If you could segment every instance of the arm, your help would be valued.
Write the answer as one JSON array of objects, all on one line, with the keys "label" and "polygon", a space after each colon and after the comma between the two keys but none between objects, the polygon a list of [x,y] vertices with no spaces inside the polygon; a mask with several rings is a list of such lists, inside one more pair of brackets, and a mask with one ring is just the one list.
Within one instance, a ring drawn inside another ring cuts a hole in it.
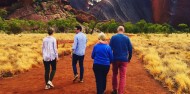
[{"label": "arm", "polygon": [[54,42],[54,46],[53,44],[54,48],[54,51],[56,55],[56,59],[58,60],[59,59],[58,56],[57,46],[57,42],[55,38]]},{"label": "arm", "polygon": [[129,54],[128,59],[128,61],[129,63],[132,57],[132,45],[130,41],[130,39],[128,39],[128,50]]},{"label": "arm", "polygon": [[72,51],[74,51],[76,49],[77,45],[77,36],[74,37],[74,42],[72,47]]},{"label": "arm", "polygon": [[113,36],[110,40],[109,46],[110,46],[112,50],[113,46]]},{"label": "arm", "polygon": [[58,50],[58,40],[56,41],[57,47]]},{"label": "arm", "polygon": [[92,59],[94,59],[95,55],[95,46],[94,46],[91,56]]},{"label": "arm", "polygon": [[42,53],[43,55],[43,51],[45,47],[44,40],[43,38],[42,47]]},{"label": "arm", "polygon": [[88,41],[88,40],[87,36],[86,39],[86,45]]},{"label": "arm", "polygon": [[113,53],[111,48],[110,45],[108,50],[110,62],[114,61],[113,60]]}]

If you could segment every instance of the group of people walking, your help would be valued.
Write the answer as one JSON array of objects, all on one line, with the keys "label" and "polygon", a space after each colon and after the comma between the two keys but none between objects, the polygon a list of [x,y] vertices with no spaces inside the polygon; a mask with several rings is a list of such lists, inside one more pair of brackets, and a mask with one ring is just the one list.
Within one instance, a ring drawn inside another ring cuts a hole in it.
[{"label": "group of people walking", "polygon": [[[125,30],[123,26],[119,26],[117,30],[117,34],[113,35],[109,44],[106,40],[106,36],[103,32],[98,35],[98,40],[99,40],[95,46],[94,47],[92,52],[91,57],[94,61],[93,65],[93,69],[96,81],[96,84],[97,94],[104,94],[104,93],[106,89],[106,79],[110,68],[110,64],[112,64],[112,69],[113,73],[112,80],[112,87],[113,89],[112,94],[124,94],[125,87],[126,81],[126,71],[127,65],[130,61],[132,56],[132,46],[129,38],[125,35],[124,34]],[[56,39],[52,36],[55,31],[53,28],[49,28],[48,31],[49,36],[45,37],[43,40],[42,51],[43,55],[43,59],[45,70],[45,85],[46,83],[45,89],[49,89],[53,87],[52,81],[56,71],[56,61],[58,60],[57,45]],[[87,41],[86,35],[82,32],[82,27],[80,26],[76,26],[75,30],[76,34],[74,38],[74,42],[72,48],[72,63],[73,73],[74,75],[73,82],[77,81],[77,80],[79,76],[78,74],[76,64],[77,66],[77,62],[79,62],[80,72],[80,78],[79,82],[82,83],[84,82],[83,78],[84,72],[83,61],[84,61],[86,45]],[[117,75],[118,77],[118,70],[120,75],[119,80],[120,80],[118,83]],[[50,65],[52,68],[51,74],[50,71]]]}]

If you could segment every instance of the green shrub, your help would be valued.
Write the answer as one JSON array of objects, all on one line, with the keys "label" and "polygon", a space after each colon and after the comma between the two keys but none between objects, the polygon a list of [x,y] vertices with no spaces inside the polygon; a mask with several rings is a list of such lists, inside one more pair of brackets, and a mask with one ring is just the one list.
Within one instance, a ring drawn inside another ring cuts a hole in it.
[{"label": "green shrub", "polygon": [[119,25],[119,23],[117,23],[113,18],[111,21],[102,23],[100,24],[98,24],[97,28],[104,32],[110,33],[117,32],[117,29]]},{"label": "green shrub", "polygon": [[59,32],[68,32],[74,29],[74,28],[78,23],[75,18],[70,18],[72,17],[65,19],[58,19],[49,21],[48,24],[50,26],[57,27]]},{"label": "green shrub", "polygon": [[4,21],[0,16],[0,30],[5,31],[9,29],[9,26],[6,21]]},{"label": "green shrub", "polygon": [[178,27],[180,31],[185,32],[189,32],[190,34],[190,30],[187,24],[181,23],[183,24],[179,24]]},{"label": "green shrub", "polygon": [[126,22],[124,25],[125,29],[125,32],[130,33],[140,33],[141,30],[140,29],[137,25],[133,24],[130,22]]},{"label": "green shrub", "polygon": [[10,28],[9,27],[9,32],[8,33],[18,34],[22,32],[22,25],[20,20],[15,19],[11,19],[8,23]]},{"label": "green shrub", "polygon": [[8,12],[4,9],[0,9],[0,17],[2,18],[6,18]]}]

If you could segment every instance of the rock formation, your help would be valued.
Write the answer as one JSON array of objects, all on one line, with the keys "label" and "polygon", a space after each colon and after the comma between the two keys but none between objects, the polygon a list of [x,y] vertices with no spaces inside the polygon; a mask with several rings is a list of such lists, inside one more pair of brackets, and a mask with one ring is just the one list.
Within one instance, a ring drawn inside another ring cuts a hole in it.
[{"label": "rock formation", "polygon": [[[102,1],[92,7],[91,9],[87,10],[88,11],[94,15],[99,19],[102,20],[110,19],[114,19],[118,21],[124,22],[129,21],[136,22],[142,19],[144,19],[148,22],[159,23],[168,23],[174,25],[181,24],[179,23],[184,23],[190,25],[190,17],[189,19],[190,11],[190,0],[102,0]],[[74,7],[81,10],[86,10],[88,6],[89,5],[84,5],[88,2],[87,1],[81,0],[70,0],[75,2],[75,4],[70,4]]]}]

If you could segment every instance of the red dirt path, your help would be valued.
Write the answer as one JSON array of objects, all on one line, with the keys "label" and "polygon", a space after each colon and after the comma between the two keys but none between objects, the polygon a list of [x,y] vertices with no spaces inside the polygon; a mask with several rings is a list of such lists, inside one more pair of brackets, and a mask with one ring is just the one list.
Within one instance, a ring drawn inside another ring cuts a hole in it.
[{"label": "red dirt path", "polygon": [[[74,83],[72,82],[73,76],[71,64],[71,60],[70,56],[65,56],[60,59],[57,64],[57,70],[53,81],[55,88],[48,90],[44,90],[44,69],[43,65],[40,65],[40,67],[31,69],[27,72],[17,75],[19,76],[15,76],[12,78],[8,78],[0,79],[0,94],[13,94],[11,93],[18,94],[69,94],[96,94],[95,78],[92,70],[93,60],[90,58],[93,46],[87,48],[84,64],[85,71],[84,76],[84,83],[77,83],[79,82]],[[139,61],[134,53],[133,56],[131,63],[128,64],[127,72],[127,76],[126,81],[127,79],[126,87],[126,91],[125,89],[126,94],[170,94],[167,89],[162,87],[160,83],[154,80],[152,76],[146,72],[146,71],[143,67],[143,65],[140,60]],[[107,85],[106,94],[110,94],[111,90],[112,90],[111,79],[112,72],[110,67],[109,75],[108,73],[107,80]]]}]

